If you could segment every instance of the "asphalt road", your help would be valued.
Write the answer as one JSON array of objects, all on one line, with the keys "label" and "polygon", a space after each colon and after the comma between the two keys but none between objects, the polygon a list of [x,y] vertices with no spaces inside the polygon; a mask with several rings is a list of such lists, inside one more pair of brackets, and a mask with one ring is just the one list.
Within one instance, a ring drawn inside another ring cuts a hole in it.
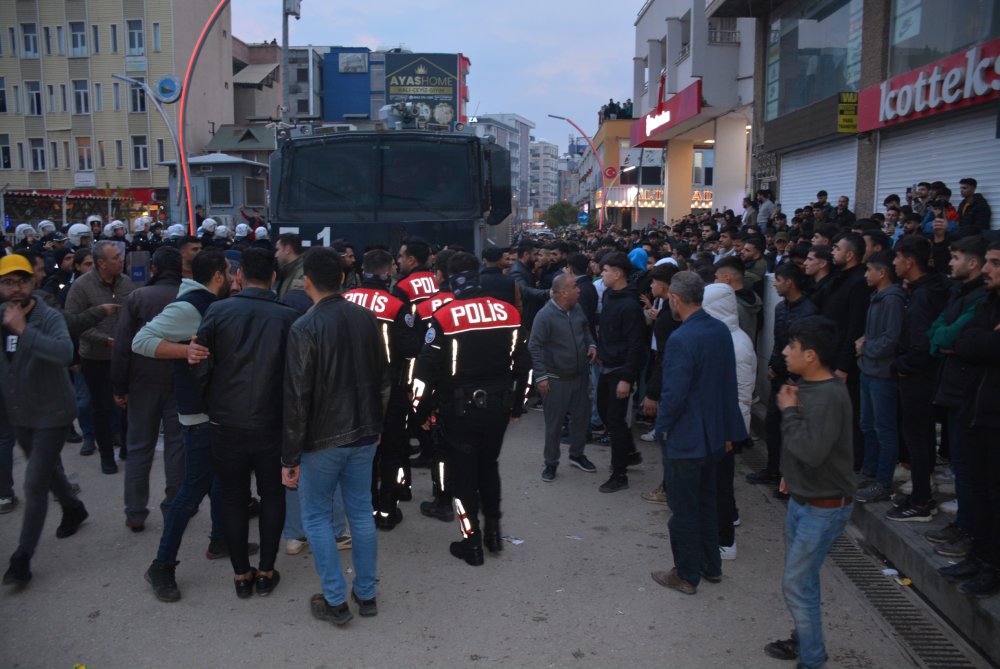
[{"label": "asphalt road", "polygon": [[[747,468],[738,458],[736,491],[743,524],[737,531],[738,560],[725,563],[721,584],[703,583],[694,597],[667,590],[652,582],[650,571],[672,567],[667,530],[668,509],[641,501],[639,494],[656,486],[662,474],[658,447],[640,442],[645,462],[630,473],[631,488],[611,495],[597,492],[610,463],[610,449],[588,444],[587,451],[600,473],[586,474],[563,463],[553,484],[541,482],[541,413],[531,412],[507,433],[501,463],[504,488],[504,533],[520,540],[476,569],[450,556],[447,544],[458,537],[458,525],[421,517],[416,505],[431,490],[428,470],[415,471],[415,501],[403,504],[404,522],[392,532],[379,534],[378,617],[354,620],[342,629],[312,619],[307,608],[310,595],[320,590],[310,553],[278,557],[282,582],[270,598],[236,599],[228,560],[209,561],[204,557],[209,526],[207,503],[188,527],[177,573],[183,599],[170,605],[157,601],[142,576],[156,550],[162,523],[155,495],[147,531],[135,535],[124,526],[121,475],[101,476],[97,457],[81,458],[72,444],[64,450],[65,469],[78,484],[91,515],[76,536],[61,541],[54,536],[61,512],[53,503],[33,565],[34,579],[25,590],[0,589],[0,668],[207,667],[653,667],[793,667],[763,655],[764,643],[789,636],[790,621],[780,593],[783,505],[741,480]],[[823,573],[825,626],[831,667],[898,669],[915,663],[841,573],[828,565]],[[23,509],[0,517],[0,553],[4,560],[15,549]],[[160,460],[154,466],[154,480],[162,492]],[[24,461],[17,457],[14,476],[21,482]]]}]

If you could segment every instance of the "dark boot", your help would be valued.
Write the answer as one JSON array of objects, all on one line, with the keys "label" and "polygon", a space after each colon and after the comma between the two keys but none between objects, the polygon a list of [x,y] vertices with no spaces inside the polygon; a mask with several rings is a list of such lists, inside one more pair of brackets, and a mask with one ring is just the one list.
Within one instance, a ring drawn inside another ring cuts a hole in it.
[{"label": "dark boot", "polygon": [[82,523],[87,519],[89,515],[84,505],[81,501],[77,506],[63,507],[63,515],[60,524],[57,528],[56,533],[56,538],[66,538],[75,534]]},{"label": "dark boot", "polygon": [[165,602],[174,602],[179,601],[181,595],[175,579],[175,571],[177,562],[169,563],[154,560],[145,573],[145,580],[153,587],[154,593],[158,600]]},{"label": "dark boot", "polygon": [[402,520],[402,513],[397,504],[394,495],[388,495],[384,494],[380,496],[380,503],[374,513],[375,524],[378,529],[386,531],[390,531],[396,527]]},{"label": "dark boot", "polygon": [[446,522],[452,522],[454,519],[454,512],[450,503],[439,498],[435,498],[434,500],[421,502],[420,506],[420,510],[422,514],[428,517],[437,519]]},{"label": "dark boot", "polygon": [[114,449],[107,449],[103,447],[99,448],[101,461],[101,470],[103,474],[114,474],[118,472],[118,467],[116,463]]},{"label": "dark boot", "polygon": [[480,566],[484,564],[484,558],[482,542],[482,537],[478,532],[474,532],[467,538],[462,541],[452,542],[450,545],[450,551],[453,556],[465,560],[468,565],[475,566]]},{"label": "dark boot", "polygon": [[19,548],[10,558],[10,565],[7,571],[4,573],[2,581],[4,585],[15,585],[24,586],[31,580],[32,576],[30,569],[30,555]]},{"label": "dark boot", "polygon": [[485,519],[484,538],[484,543],[487,550],[491,553],[497,553],[503,551],[503,545],[499,518],[492,518],[488,517]]}]

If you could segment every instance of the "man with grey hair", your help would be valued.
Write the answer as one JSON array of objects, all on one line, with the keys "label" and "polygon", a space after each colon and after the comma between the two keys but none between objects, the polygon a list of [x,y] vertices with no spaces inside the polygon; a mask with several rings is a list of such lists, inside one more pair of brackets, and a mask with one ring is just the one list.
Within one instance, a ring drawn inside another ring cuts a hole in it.
[{"label": "man with grey hair", "polygon": [[[101,469],[104,474],[115,474],[118,470],[115,460],[113,437],[113,391],[111,379],[111,360],[118,320],[117,310],[80,335],[79,344],[80,365],[82,374],[91,393],[95,437],[101,457]],[[70,314],[81,313],[94,306],[109,304],[123,305],[135,287],[130,278],[124,274],[124,256],[119,243],[103,240],[95,243],[93,247],[94,269],[73,281],[66,300],[65,311]]]},{"label": "man with grey hair", "polygon": [[570,463],[585,472],[596,473],[596,467],[583,455],[589,419],[589,363],[596,359],[597,349],[590,331],[588,320],[579,303],[580,290],[572,274],[560,273],[554,278],[550,292],[551,298],[535,317],[528,346],[533,361],[534,385],[544,400],[545,433],[543,481],[550,482],[554,480],[560,457],[560,438],[564,420],[569,412]]},{"label": "man with grey hair", "polygon": [[695,594],[701,578],[717,583],[722,576],[716,501],[716,464],[733,443],[746,439],[747,434],[738,401],[734,347],[728,327],[702,310],[704,283],[697,274],[685,270],[672,277],[668,299],[673,316],[682,322],[667,341],[663,357],[663,382],[654,433],[662,448],[668,502],[673,513],[668,525],[675,567],[669,571],[656,571],[651,574],[656,583],[689,595]]}]

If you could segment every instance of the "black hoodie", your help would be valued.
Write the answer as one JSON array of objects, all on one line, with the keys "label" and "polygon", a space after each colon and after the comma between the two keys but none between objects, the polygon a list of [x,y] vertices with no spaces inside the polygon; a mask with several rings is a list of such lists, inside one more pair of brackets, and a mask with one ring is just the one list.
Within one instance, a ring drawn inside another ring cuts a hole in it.
[{"label": "black hoodie", "polygon": [[950,281],[940,272],[930,272],[908,285],[909,299],[904,316],[902,329],[897,347],[897,354],[892,364],[893,370],[902,375],[920,375],[932,379],[936,377],[939,360],[931,356],[928,331],[948,302],[950,295]]},{"label": "black hoodie", "polygon": [[602,300],[602,309],[599,316],[598,339],[598,357],[605,369],[620,369],[622,379],[631,383],[636,381],[643,366],[646,342],[646,326],[641,305],[635,288],[629,286],[621,290],[605,290]]}]

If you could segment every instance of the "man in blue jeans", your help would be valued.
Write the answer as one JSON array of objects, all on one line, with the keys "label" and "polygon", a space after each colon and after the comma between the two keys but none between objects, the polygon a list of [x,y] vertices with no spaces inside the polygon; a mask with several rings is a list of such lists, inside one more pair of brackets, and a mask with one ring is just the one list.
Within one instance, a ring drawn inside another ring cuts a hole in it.
[{"label": "man in blue jeans", "polygon": [[778,406],[782,413],[782,490],[790,494],[784,530],[786,547],[783,587],[785,601],[794,623],[793,638],[766,644],[764,653],[777,659],[798,660],[799,669],[817,669],[825,665],[827,658],[822,623],[820,593],[820,568],[833,543],[843,532],[852,512],[854,499],[852,404],[845,383],[833,375],[832,366],[836,359],[837,335],[835,324],[822,316],[809,316],[791,325],[784,354],[789,372],[799,377],[796,386],[786,382],[777,396]]},{"label": "man in blue jeans", "polygon": [[292,325],[287,341],[284,387],[282,478],[286,487],[299,489],[303,527],[311,547],[323,590],[310,598],[311,613],[318,619],[342,626],[352,619],[332,519],[334,496],[341,490],[352,536],[352,559],[356,576],[350,593],[363,617],[378,614],[375,594],[377,542],[370,488],[373,461],[391,385],[385,347],[369,345],[381,337],[374,313],[345,299],[341,293],[345,266],[339,254],[330,248],[316,247],[303,255],[304,289],[315,306]]},{"label": "man in blue jeans", "polygon": [[158,599],[167,602],[179,601],[180,593],[175,580],[176,558],[183,534],[190,518],[206,494],[210,494],[212,521],[209,557],[226,555],[229,551],[212,550],[213,545],[220,543],[221,535],[218,513],[218,486],[215,482],[210,437],[210,424],[187,361],[190,339],[197,333],[203,314],[211,303],[228,295],[231,280],[228,262],[220,250],[212,249],[198,253],[191,263],[193,278],[182,280],[177,299],[166,306],[161,313],[139,330],[132,342],[132,351],[141,356],[174,360],[174,386],[185,457],[183,482],[167,512],[157,556],[146,573],[146,580],[151,584]]}]

